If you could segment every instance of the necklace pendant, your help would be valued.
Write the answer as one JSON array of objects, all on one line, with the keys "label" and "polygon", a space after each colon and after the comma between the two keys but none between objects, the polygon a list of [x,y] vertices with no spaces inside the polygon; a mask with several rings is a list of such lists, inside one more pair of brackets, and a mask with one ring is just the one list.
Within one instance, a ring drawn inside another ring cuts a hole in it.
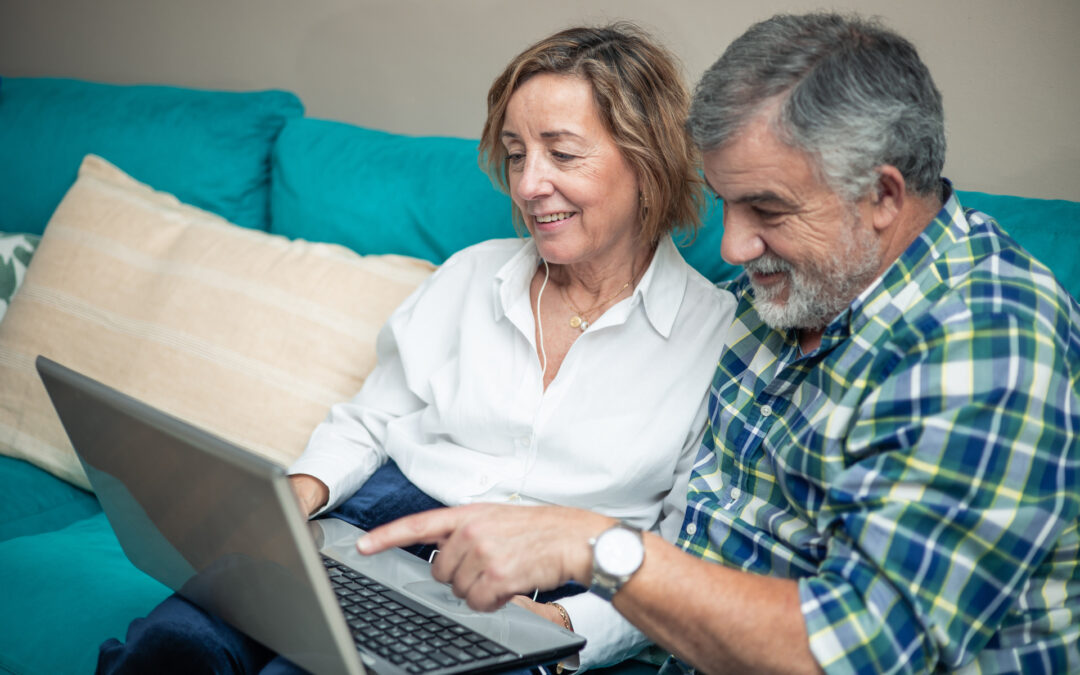
[{"label": "necklace pendant", "polygon": [[587,321],[584,321],[580,316],[574,315],[569,319],[569,325],[573,328],[581,328],[581,330],[585,330],[585,326],[587,326]]}]

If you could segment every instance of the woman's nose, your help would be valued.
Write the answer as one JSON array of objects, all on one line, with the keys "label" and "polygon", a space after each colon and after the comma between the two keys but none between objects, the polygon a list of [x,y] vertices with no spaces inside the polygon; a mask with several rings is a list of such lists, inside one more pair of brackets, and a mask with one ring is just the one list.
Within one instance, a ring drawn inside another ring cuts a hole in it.
[{"label": "woman's nose", "polygon": [[521,198],[528,201],[539,199],[550,195],[553,191],[549,168],[542,159],[531,156],[525,159],[518,181],[517,191]]}]

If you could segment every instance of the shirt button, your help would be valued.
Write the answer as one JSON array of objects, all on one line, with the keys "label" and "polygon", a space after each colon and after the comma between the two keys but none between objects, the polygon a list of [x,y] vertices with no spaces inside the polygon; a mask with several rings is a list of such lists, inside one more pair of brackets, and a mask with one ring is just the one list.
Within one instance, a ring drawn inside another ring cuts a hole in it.
[{"label": "shirt button", "polygon": [[520,444],[524,447],[529,447],[531,443],[531,438],[527,436],[524,436],[518,439]]},{"label": "shirt button", "polygon": [[692,535],[696,534],[697,530],[697,527],[695,523],[691,522],[686,526],[686,530],[687,534]]},{"label": "shirt button", "polygon": [[738,487],[733,487],[730,491],[730,495],[732,499],[738,499],[741,495],[741,491]]},{"label": "shirt button", "polygon": [[767,417],[771,415],[773,411],[770,405],[766,404],[761,406],[760,412],[763,417]]}]

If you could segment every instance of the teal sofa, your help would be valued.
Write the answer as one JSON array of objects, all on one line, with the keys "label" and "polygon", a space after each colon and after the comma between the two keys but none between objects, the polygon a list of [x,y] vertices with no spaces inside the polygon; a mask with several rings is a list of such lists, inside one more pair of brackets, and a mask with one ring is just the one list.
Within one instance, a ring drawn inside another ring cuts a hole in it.
[{"label": "teal sofa", "polygon": [[[439,263],[456,250],[486,238],[513,236],[509,202],[478,167],[476,140],[408,137],[304,116],[302,102],[288,91],[216,92],[157,86],[117,86],[70,80],[7,78],[0,80],[0,234],[24,233],[20,264],[32,263],[32,248],[87,153],[100,155],[137,179],[243,226],[293,238],[340,243],[360,253],[398,253]],[[0,432],[0,671],[23,674],[88,673],[94,670],[98,645],[107,637],[123,638],[128,623],[167,596],[168,590],[133,567],[124,556],[94,496],[25,461],[12,458]],[[961,191],[961,203],[988,212],[1053,271],[1074,297],[1080,294],[1080,203]],[[682,242],[684,255],[701,272],[717,282],[738,273],[719,258],[720,208],[713,203],[706,214],[706,225],[692,242]],[[0,256],[0,291],[15,289],[16,269]],[[652,670],[634,662],[610,669],[622,673]]]}]

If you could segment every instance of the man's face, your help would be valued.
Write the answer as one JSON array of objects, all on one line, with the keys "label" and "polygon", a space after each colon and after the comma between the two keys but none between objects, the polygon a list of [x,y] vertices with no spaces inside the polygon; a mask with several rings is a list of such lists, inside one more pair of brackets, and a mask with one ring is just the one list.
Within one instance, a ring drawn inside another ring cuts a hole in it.
[{"label": "man's face", "polygon": [[852,204],[843,200],[818,177],[808,156],[780,142],[770,130],[767,111],[757,116],[730,143],[704,154],[705,176],[710,186],[724,202],[724,231],[721,254],[728,263],[745,266],[755,293],[755,305],[763,320],[774,328],[822,329],[882,272],[881,242],[870,222],[869,197]]}]

